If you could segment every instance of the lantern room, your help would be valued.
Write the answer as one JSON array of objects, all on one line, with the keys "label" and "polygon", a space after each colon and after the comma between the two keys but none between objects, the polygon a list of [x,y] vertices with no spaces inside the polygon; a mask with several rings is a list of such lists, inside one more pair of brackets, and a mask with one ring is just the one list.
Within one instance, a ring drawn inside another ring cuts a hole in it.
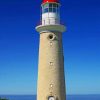
[{"label": "lantern room", "polygon": [[60,22],[60,5],[58,1],[59,0],[43,0],[41,7],[42,5],[42,25],[53,25],[51,24],[55,25],[53,24],[59,24]]}]

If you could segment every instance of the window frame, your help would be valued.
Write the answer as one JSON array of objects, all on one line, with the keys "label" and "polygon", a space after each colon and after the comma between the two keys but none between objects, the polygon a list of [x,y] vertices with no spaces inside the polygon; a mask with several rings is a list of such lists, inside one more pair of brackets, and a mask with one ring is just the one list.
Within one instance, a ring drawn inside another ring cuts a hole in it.
[{"label": "window frame", "polygon": [[51,13],[49,12],[54,13],[59,13],[59,5],[54,3],[46,3],[46,4],[42,6],[42,13],[48,13],[46,12]]}]

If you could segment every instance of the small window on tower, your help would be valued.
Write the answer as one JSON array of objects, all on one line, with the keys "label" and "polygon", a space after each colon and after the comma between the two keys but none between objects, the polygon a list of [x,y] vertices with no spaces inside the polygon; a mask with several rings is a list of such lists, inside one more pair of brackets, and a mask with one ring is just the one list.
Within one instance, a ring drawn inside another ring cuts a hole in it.
[{"label": "small window on tower", "polygon": [[53,84],[50,84],[51,89],[53,86]]},{"label": "small window on tower", "polygon": [[48,8],[46,8],[45,10],[44,8],[44,13],[48,12]]},{"label": "small window on tower", "polygon": [[53,4],[53,7],[57,7],[57,4]]},{"label": "small window on tower", "polygon": [[52,96],[50,96],[49,95],[48,100],[54,100],[56,99]]},{"label": "small window on tower", "polygon": [[49,4],[47,2],[44,6],[44,8],[48,8],[49,6]]},{"label": "small window on tower", "polygon": [[48,37],[51,41],[54,37],[51,33]]},{"label": "small window on tower", "polygon": [[53,8],[53,12],[56,12],[56,8]]},{"label": "small window on tower", "polygon": [[58,4],[56,5],[57,7],[58,9]]},{"label": "small window on tower", "polygon": [[52,12],[52,8],[49,8],[49,12]]},{"label": "small window on tower", "polygon": [[53,62],[50,62],[50,66],[53,66]]},{"label": "small window on tower", "polygon": [[52,7],[53,4],[51,3],[50,2],[49,7]]},{"label": "small window on tower", "polygon": [[54,45],[52,44],[54,43],[50,42],[50,46]]}]

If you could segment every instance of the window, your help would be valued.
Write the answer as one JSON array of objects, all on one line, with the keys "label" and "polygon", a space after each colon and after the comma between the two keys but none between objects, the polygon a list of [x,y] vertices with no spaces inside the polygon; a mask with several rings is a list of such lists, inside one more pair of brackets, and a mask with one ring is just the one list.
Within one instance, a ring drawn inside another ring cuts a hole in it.
[{"label": "window", "polygon": [[49,7],[49,4],[47,3],[42,7],[47,8]]},{"label": "window", "polygon": [[49,95],[48,100],[54,100],[56,99],[52,96],[50,96]]},{"label": "window", "polygon": [[53,62],[50,62],[50,66],[53,66]]},{"label": "window", "polygon": [[48,12],[48,8],[46,8],[45,10],[44,8],[44,13]]},{"label": "window", "polygon": [[53,12],[56,12],[56,8],[53,8]]},{"label": "window", "polygon": [[53,86],[53,84],[50,84],[51,89]]},{"label": "window", "polygon": [[57,4],[53,4],[53,7],[57,7]]},{"label": "window", "polygon": [[58,11],[59,7],[58,8],[59,5],[55,3],[49,3],[51,4],[47,3],[43,5],[42,8],[42,13],[53,12],[59,13],[59,9]]},{"label": "window", "polygon": [[58,9],[58,4],[56,5],[57,7]]},{"label": "window", "polygon": [[52,12],[52,8],[49,8],[49,12]]},{"label": "window", "polygon": [[54,43],[50,42],[50,46],[54,45],[52,44]]},{"label": "window", "polygon": [[49,7],[52,7],[53,4],[51,3],[50,2]]}]

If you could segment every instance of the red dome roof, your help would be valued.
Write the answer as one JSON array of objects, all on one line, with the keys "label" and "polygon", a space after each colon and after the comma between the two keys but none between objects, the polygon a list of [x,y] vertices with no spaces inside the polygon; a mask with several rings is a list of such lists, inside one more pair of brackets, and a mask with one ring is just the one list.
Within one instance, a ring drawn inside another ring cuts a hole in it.
[{"label": "red dome roof", "polygon": [[52,2],[59,3],[59,0],[43,0],[42,4],[45,3],[49,2],[50,4]]}]

